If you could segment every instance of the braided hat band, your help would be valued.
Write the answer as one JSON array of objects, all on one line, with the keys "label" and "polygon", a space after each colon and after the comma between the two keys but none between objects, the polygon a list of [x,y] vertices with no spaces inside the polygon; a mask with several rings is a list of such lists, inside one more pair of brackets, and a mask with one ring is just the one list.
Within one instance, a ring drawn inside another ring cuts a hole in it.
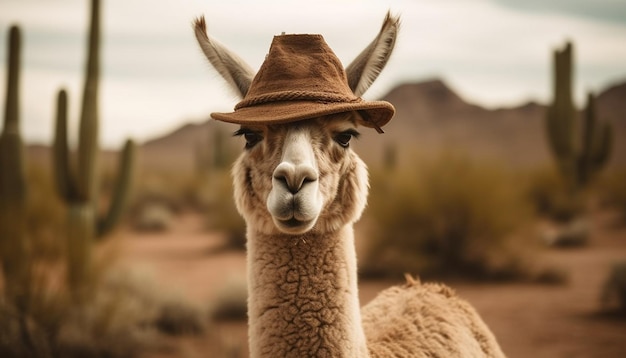
[{"label": "braided hat band", "polygon": [[282,92],[269,93],[252,97],[247,96],[235,106],[235,110],[243,108],[272,102],[289,101],[314,101],[324,103],[338,102],[347,103],[354,103],[361,102],[363,99],[352,96],[351,97],[324,92],[291,91],[284,91]]}]

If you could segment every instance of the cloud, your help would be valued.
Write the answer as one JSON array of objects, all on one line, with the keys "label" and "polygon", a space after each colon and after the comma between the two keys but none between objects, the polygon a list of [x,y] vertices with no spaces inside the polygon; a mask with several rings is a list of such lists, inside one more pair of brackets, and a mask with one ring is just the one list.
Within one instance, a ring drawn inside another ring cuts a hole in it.
[{"label": "cloud", "polygon": [[621,0],[553,0],[549,1],[543,0],[493,0],[497,3],[506,6],[521,10],[542,13],[549,13],[573,15],[579,17],[594,20],[601,22],[608,21],[625,24],[626,22],[626,3]]}]

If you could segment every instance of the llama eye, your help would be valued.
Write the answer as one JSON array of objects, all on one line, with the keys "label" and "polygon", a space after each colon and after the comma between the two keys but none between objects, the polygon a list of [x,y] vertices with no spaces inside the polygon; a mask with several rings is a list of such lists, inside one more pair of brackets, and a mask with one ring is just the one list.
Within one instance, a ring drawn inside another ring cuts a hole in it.
[{"label": "llama eye", "polygon": [[234,133],[235,136],[243,136],[246,142],[245,147],[245,149],[249,149],[256,145],[259,142],[263,140],[263,136],[259,133],[251,130],[245,129],[242,128]]},{"label": "llama eye", "polygon": [[335,135],[334,140],[341,146],[345,148],[349,147],[350,140],[354,137],[354,138],[358,138],[359,134],[356,130],[346,130],[348,131],[341,132]]}]

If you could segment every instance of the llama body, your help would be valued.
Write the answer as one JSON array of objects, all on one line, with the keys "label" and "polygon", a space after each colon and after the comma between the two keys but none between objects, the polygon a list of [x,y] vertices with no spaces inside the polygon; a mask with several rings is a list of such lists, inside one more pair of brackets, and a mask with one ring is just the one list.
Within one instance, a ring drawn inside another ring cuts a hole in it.
[{"label": "llama body", "polygon": [[[234,194],[237,207],[247,223],[247,247],[249,340],[251,357],[503,357],[502,353],[494,337],[471,306],[458,298],[445,286],[418,283],[410,278],[405,286],[393,287],[384,291],[361,311],[357,292],[357,271],[353,225],[360,217],[367,201],[368,183],[366,166],[348,145],[361,125],[382,131],[381,127],[393,116],[393,107],[385,102],[366,102],[358,98],[370,86],[384,66],[393,48],[399,20],[388,15],[378,36],[345,70],[327,47],[320,35],[277,35],[257,77],[239,58],[207,36],[203,18],[195,22],[196,36],[209,61],[243,98],[232,114],[212,114],[213,118],[242,125],[237,133],[246,139],[245,149],[233,167]],[[324,73],[317,85],[315,74]],[[312,53],[310,58],[298,51]]]}]

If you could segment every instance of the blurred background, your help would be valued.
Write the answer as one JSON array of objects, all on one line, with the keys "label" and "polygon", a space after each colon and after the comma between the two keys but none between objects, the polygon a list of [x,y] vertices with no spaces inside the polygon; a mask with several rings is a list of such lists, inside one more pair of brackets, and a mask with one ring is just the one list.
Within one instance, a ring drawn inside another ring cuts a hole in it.
[{"label": "blurred background", "polygon": [[365,98],[390,100],[398,112],[383,134],[364,132],[354,148],[370,167],[371,190],[368,209],[357,225],[361,304],[365,304],[382,289],[402,280],[404,271],[448,283],[478,309],[510,357],[626,357],[626,128],[626,3],[610,0],[545,1],[489,0],[320,1],[304,2],[239,0],[217,3],[199,0],[161,1],[133,0],[1,0],[0,5],[0,91],[4,112],[0,148],[0,290],[0,357],[150,357],[247,357],[244,223],[233,206],[229,170],[244,144],[230,135],[238,128],[209,120],[211,111],[231,111],[238,100],[207,62],[195,42],[191,20],[205,15],[209,33],[258,69],[275,34],[286,33],[320,33],[346,65],[374,38],[387,10],[402,17],[401,30],[393,56]]}]

